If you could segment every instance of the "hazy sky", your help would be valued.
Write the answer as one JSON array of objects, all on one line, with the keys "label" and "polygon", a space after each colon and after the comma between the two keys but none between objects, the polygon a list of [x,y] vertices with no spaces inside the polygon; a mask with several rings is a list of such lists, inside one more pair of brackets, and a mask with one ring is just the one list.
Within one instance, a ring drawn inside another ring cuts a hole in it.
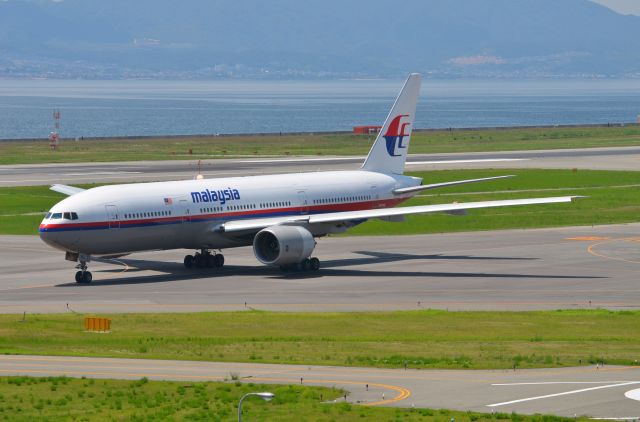
[{"label": "hazy sky", "polygon": [[640,15],[640,0],[591,0],[593,1],[609,7],[620,13],[625,14],[631,14]]}]

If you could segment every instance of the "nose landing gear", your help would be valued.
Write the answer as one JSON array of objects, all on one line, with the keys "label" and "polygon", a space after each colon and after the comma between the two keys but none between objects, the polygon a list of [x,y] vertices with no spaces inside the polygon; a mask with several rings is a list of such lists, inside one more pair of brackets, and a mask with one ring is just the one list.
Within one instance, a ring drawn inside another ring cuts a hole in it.
[{"label": "nose landing gear", "polygon": [[186,255],[184,259],[184,265],[186,268],[190,268],[194,267],[199,268],[222,268],[224,265],[224,256],[220,253],[211,253],[208,249],[203,249],[194,255]]},{"label": "nose landing gear", "polygon": [[80,261],[80,263],[75,267],[80,270],[75,273],[75,279],[76,283],[80,284],[85,283],[90,283],[92,280],[92,274],[87,269],[87,265],[86,261]]}]

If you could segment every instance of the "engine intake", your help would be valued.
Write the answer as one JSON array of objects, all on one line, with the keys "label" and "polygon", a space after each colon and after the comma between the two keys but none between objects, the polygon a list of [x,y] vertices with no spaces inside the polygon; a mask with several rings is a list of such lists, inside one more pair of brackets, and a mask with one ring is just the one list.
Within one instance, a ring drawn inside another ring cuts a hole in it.
[{"label": "engine intake", "polygon": [[297,226],[273,226],[264,229],[257,233],[254,239],[253,246],[255,257],[262,263],[266,265],[276,266],[300,263],[311,255],[315,247],[315,241],[312,234],[305,228]]}]

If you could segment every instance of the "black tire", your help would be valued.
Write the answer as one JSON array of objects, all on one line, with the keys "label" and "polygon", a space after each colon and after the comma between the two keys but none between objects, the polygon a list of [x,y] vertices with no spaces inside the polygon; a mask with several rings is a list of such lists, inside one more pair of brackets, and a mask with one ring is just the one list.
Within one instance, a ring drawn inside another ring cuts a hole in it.
[{"label": "black tire", "polygon": [[223,255],[221,254],[217,254],[213,257],[214,259],[214,266],[217,268],[222,268],[224,265],[225,260]]},{"label": "black tire", "polygon": [[77,271],[75,275],[75,279],[76,283],[83,283],[83,276],[82,271]]},{"label": "black tire", "polygon": [[88,271],[85,271],[84,274],[84,278],[83,282],[86,283],[91,283],[92,281],[92,273]]},{"label": "black tire", "polygon": [[212,255],[207,255],[204,257],[206,261],[206,267],[209,268],[215,268],[216,266],[216,260],[214,256]]},{"label": "black tire", "polygon": [[184,264],[185,268],[189,269],[193,267],[194,261],[194,257],[191,255],[186,255],[184,258]]},{"label": "black tire", "polygon": [[320,267],[320,262],[318,258],[314,257],[309,260],[310,262],[310,266],[311,270],[316,271],[318,271]]},{"label": "black tire", "polygon": [[306,259],[302,261],[300,265],[302,271],[309,271],[311,268],[311,263],[309,259]]}]

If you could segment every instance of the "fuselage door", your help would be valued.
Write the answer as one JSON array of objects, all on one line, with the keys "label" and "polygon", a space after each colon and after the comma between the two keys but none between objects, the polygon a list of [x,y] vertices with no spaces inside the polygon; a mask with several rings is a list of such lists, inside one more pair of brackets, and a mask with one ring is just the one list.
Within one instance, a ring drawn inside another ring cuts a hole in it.
[{"label": "fuselage door", "polygon": [[303,214],[308,214],[308,210],[309,210],[307,197],[305,191],[298,191],[298,198],[300,206],[300,214],[305,215]]},{"label": "fuselage door", "polygon": [[120,228],[120,223],[117,206],[113,205],[106,205],[105,208],[106,208],[107,218],[110,230],[111,229],[116,228]]},{"label": "fuselage door", "polygon": [[376,201],[372,208],[383,208],[384,204],[378,202],[379,198],[379,192],[377,188],[377,186],[371,186],[370,196],[372,201]]},{"label": "fuselage door", "polygon": [[179,202],[179,211],[181,218],[182,223],[186,223],[190,221],[191,218],[190,213],[189,204],[187,200],[183,199],[182,198]]}]

